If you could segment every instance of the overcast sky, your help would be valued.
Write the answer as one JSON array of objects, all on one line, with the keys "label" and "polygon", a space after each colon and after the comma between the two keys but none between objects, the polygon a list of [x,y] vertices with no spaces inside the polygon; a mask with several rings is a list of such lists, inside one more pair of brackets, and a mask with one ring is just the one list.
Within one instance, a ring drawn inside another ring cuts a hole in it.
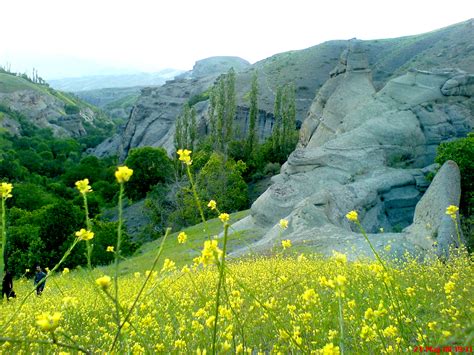
[{"label": "overcast sky", "polygon": [[239,56],[253,63],[280,52],[306,48],[328,40],[353,38],[368,39],[395,37],[426,32],[453,24],[474,17],[474,0],[429,1],[421,0],[376,1],[362,0],[355,1],[309,0],[130,0],[3,0],[0,9],[2,13],[0,24],[0,65],[10,62],[13,70],[30,72],[32,67],[39,68],[39,74],[48,79],[72,76],[137,70],[142,71],[154,71],[165,68],[191,69],[195,61],[207,57],[221,55]]}]

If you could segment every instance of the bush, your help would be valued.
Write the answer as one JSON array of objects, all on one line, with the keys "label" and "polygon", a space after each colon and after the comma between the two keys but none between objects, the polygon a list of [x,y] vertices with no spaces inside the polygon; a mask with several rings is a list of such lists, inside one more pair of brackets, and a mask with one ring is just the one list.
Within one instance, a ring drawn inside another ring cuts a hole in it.
[{"label": "bush", "polygon": [[470,132],[467,137],[448,142],[441,143],[437,150],[437,155],[435,161],[441,165],[448,160],[452,160],[456,162],[459,167],[461,175],[461,197],[460,210],[464,218],[461,220],[463,231],[468,242],[468,246],[471,250],[474,246],[474,218],[473,214],[474,210],[474,133]]},{"label": "bush", "polygon": [[173,164],[166,151],[162,148],[142,147],[144,148],[136,148],[131,150],[124,164],[135,171],[127,185],[126,194],[132,199],[139,199],[144,198],[154,185],[159,184],[163,184],[171,181],[174,175],[174,171]]},{"label": "bush", "polygon": [[80,108],[77,106],[76,105],[66,104],[64,108],[65,109],[65,113],[69,115],[76,114],[78,114],[80,112]]}]

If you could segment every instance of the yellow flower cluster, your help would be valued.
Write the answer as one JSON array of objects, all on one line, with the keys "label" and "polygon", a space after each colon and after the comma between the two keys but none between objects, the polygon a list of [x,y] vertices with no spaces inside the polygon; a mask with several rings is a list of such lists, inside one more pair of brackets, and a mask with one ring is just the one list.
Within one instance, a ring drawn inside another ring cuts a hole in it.
[{"label": "yellow flower cluster", "polygon": [[13,185],[9,183],[2,182],[0,185],[0,195],[2,199],[4,199],[11,198],[12,196],[11,191],[12,193]]},{"label": "yellow flower cluster", "polygon": [[351,211],[346,214],[346,218],[350,221],[357,222],[358,220],[358,216],[357,212],[353,210],[354,211]]},{"label": "yellow flower cluster", "polygon": [[110,277],[106,275],[105,275],[97,279],[96,280],[96,284],[101,287],[101,288],[106,289],[111,286],[112,282]]},{"label": "yellow flower cluster", "polygon": [[288,220],[284,219],[280,219],[279,224],[280,228],[282,228],[284,230],[288,228]]},{"label": "yellow flower cluster", "polygon": [[192,151],[185,149],[180,149],[176,152],[179,156],[179,160],[186,164],[188,166],[192,164],[191,156]]},{"label": "yellow flower cluster", "polygon": [[210,200],[207,206],[208,207],[212,210],[216,210],[217,208],[217,204],[215,200]]},{"label": "yellow flower cluster", "polygon": [[114,252],[114,246],[107,246],[106,251],[107,252]]},{"label": "yellow flower cluster", "polygon": [[291,240],[287,239],[286,240],[282,240],[281,243],[282,246],[285,251],[286,249],[291,247],[292,245],[292,244]]},{"label": "yellow flower cluster", "polygon": [[76,237],[81,240],[89,240],[93,239],[94,235],[94,233],[85,229],[82,228],[81,230],[75,233]]},{"label": "yellow flower cluster", "polygon": [[92,192],[92,189],[90,185],[89,186],[89,181],[86,177],[86,179],[80,180],[75,182],[76,187],[79,191],[80,193],[84,195],[90,192]]},{"label": "yellow flower cluster", "polygon": [[185,232],[180,232],[177,237],[177,239],[179,244],[184,244],[187,240],[187,236]]},{"label": "yellow flower cluster", "polygon": [[205,266],[209,265],[216,262],[218,260],[222,257],[222,251],[218,246],[218,241],[214,239],[215,240],[208,240],[204,242],[204,246],[199,259],[199,263],[203,264]]},{"label": "yellow flower cluster", "polygon": [[61,318],[61,313],[59,312],[54,312],[53,314],[47,313],[43,313],[37,316],[36,323],[41,330],[46,331],[52,332],[59,326],[59,322]]},{"label": "yellow flower cluster", "polygon": [[229,221],[230,217],[229,214],[225,213],[221,213],[218,217],[221,221],[221,222],[225,223]]},{"label": "yellow flower cluster", "polygon": [[456,215],[459,209],[458,207],[454,205],[451,205],[446,208],[446,214],[450,216],[452,219],[456,219]]},{"label": "yellow flower cluster", "polygon": [[133,170],[125,166],[120,166],[122,167],[118,167],[115,173],[115,177],[116,177],[118,183],[122,184],[123,183],[128,182],[133,174]]}]

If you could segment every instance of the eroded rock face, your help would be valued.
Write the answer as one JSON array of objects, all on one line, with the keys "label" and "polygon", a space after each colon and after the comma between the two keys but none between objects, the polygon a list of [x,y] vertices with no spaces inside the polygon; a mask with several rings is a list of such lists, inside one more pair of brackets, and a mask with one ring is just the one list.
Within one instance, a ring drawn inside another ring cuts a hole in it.
[{"label": "eroded rock face", "polygon": [[[64,102],[51,95],[43,94],[34,90],[19,90],[11,92],[0,92],[0,103],[12,110],[20,113],[29,119],[30,123],[37,127],[50,129],[56,137],[78,137],[86,135],[86,131],[83,125],[83,121],[93,122],[95,118],[95,113],[88,108],[84,108],[77,114],[66,114]],[[13,134],[19,134],[19,126],[14,124],[6,124],[2,125]]]},{"label": "eroded rock face", "polygon": [[[449,204],[459,204],[459,169],[452,161],[443,167],[427,192],[428,183],[426,176],[433,168],[435,149],[440,142],[466,135],[474,126],[472,110],[473,101],[470,75],[451,70],[433,72],[413,71],[392,80],[379,92],[375,92],[360,43],[353,42],[315,99],[302,127],[299,145],[282,168],[281,173],[273,179],[273,184],[252,206],[252,214],[232,227],[239,230],[252,229],[263,237],[251,248],[255,250],[270,248],[282,238],[305,243],[319,252],[330,254],[334,248],[353,255],[370,254],[366,243],[353,224],[346,220],[345,215],[350,210],[358,211],[360,221],[378,247],[391,243],[393,252],[401,256],[404,251],[425,253],[436,250],[432,246],[438,242],[437,253],[445,253],[449,244],[453,242],[453,230],[443,212]],[[290,227],[282,234],[277,224],[281,217],[290,220]],[[430,206],[438,206],[425,215],[421,212]],[[379,233],[381,227],[385,233]]]}]

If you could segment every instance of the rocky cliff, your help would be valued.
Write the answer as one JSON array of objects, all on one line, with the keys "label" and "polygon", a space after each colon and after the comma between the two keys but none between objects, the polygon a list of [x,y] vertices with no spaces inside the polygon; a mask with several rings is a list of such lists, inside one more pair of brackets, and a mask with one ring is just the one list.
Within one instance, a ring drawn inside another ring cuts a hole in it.
[{"label": "rocky cliff", "polygon": [[33,83],[23,78],[4,73],[0,73],[0,105],[4,108],[0,120],[0,126],[11,133],[16,135],[20,134],[20,124],[9,115],[8,111],[18,112],[26,118],[29,123],[39,128],[43,128],[50,129],[55,136],[74,137],[85,136],[87,133],[85,126],[89,126],[110,124],[110,120],[91,107],[71,96],[54,90],[46,86]]},{"label": "rocky cliff", "polygon": [[[163,87],[142,91],[130,117],[124,132],[104,142],[96,151],[96,155],[119,154],[122,158],[126,156],[130,148],[147,145],[156,146],[164,146],[170,153],[173,151],[172,140],[175,119],[181,110],[182,104],[192,97],[203,93],[212,85],[219,74],[225,72],[232,66],[239,70],[236,80],[236,88],[238,107],[235,125],[245,131],[247,126],[249,102],[247,98],[253,73],[258,71],[259,97],[259,136],[262,140],[271,133],[274,100],[277,87],[291,82],[295,84],[296,92],[297,120],[299,125],[303,122],[309,110],[316,112],[332,92],[333,88],[326,85],[318,103],[313,101],[315,93],[322,90],[322,86],[330,77],[336,77],[345,69],[344,58],[341,54],[348,46],[349,41],[331,41],[303,50],[278,54],[249,66],[245,61],[232,57],[222,57],[210,58],[197,62],[193,71],[184,74],[175,80],[167,82]],[[368,72],[358,74],[359,79],[368,83],[364,76],[372,76],[368,90],[356,94],[364,96],[381,89],[390,80],[414,68],[426,70],[435,70],[447,67],[456,67],[468,72],[474,72],[474,19],[462,23],[421,35],[390,39],[363,41],[365,64]],[[206,121],[207,102],[203,101],[197,106],[202,130]],[[346,89],[340,88],[332,100],[342,100]],[[336,122],[335,116],[327,119],[328,131]],[[327,136],[328,132],[321,132],[317,135]],[[343,106],[353,107],[346,101]],[[306,125],[315,124],[309,120]]]},{"label": "rocky cliff", "polygon": [[[448,69],[428,71],[413,70],[391,80],[378,92],[374,86],[365,44],[360,41],[351,41],[328,79],[316,96],[301,129],[299,145],[282,168],[280,175],[273,178],[273,184],[252,206],[251,215],[232,227],[236,230],[250,230],[261,238],[249,248],[253,250],[267,250],[278,244],[281,239],[291,239],[294,244],[302,244],[324,254],[330,254],[333,249],[354,255],[371,255],[367,243],[354,225],[344,217],[350,210],[358,210],[360,222],[379,249],[391,245],[393,254],[401,256],[406,250],[423,255],[436,253],[446,254],[449,246],[457,241],[454,226],[444,212],[449,204],[459,205],[460,185],[459,171],[455,163],[449,162],[443,166],[430,187],[426,175],[432,171],[436,147],[440,142],[464,136],[474,128],[474,75],[455,69]],[[288,218],[290,227],[282,233],[278,225],[279,218]]]}]

